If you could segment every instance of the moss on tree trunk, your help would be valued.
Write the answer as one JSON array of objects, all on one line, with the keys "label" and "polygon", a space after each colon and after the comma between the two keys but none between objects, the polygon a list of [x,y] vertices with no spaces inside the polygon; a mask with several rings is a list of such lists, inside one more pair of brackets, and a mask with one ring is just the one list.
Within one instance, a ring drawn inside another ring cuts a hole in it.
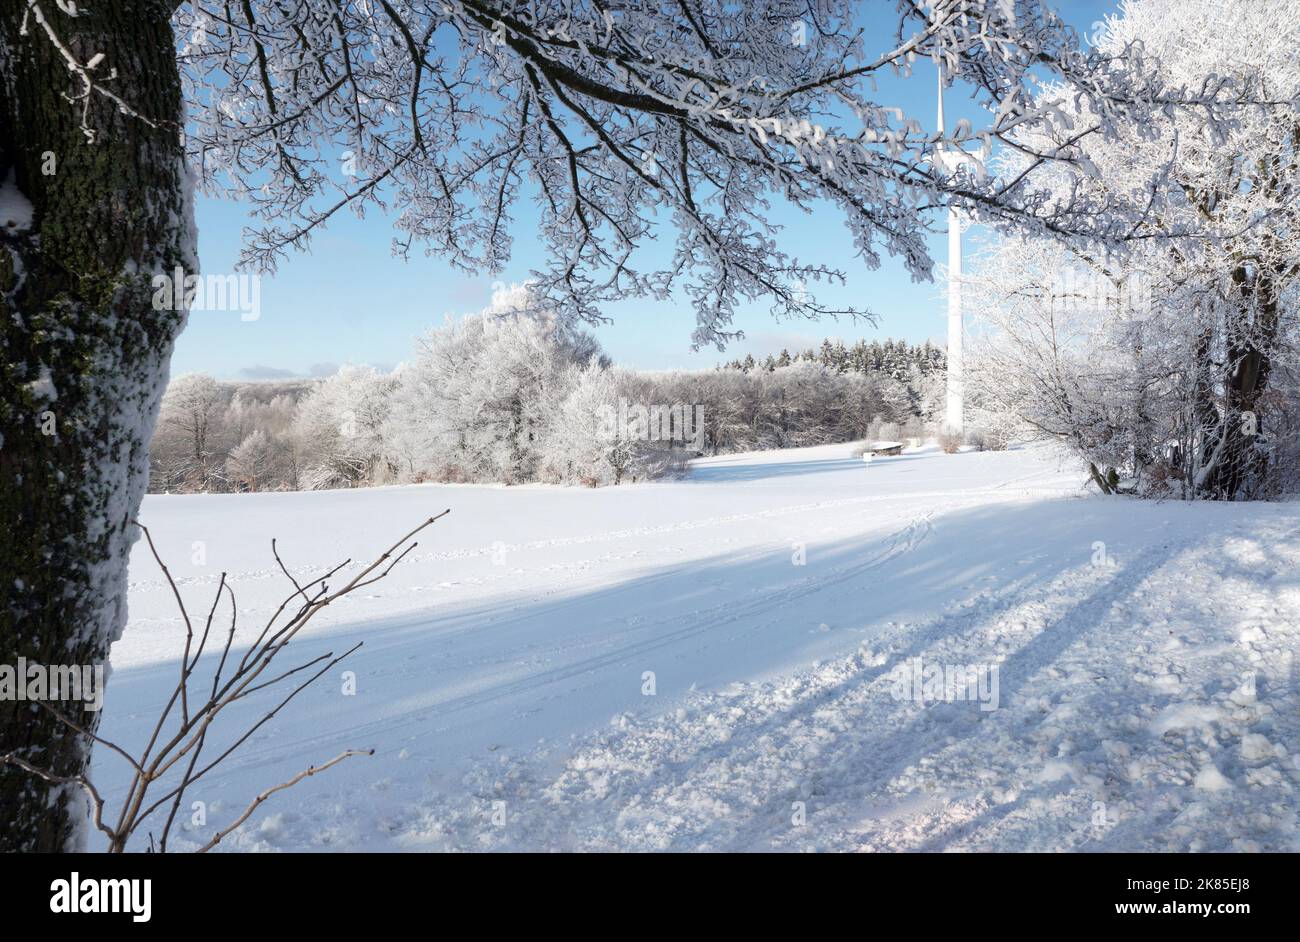
[{"label": "moss on tree trunk", "polygon": [[[96,140],[86,138],[81,101],[82,83],[40,25],[29,18],[24,36],[20,31],[27,3],[0,4],[0,116],[0,170],[34,205],[31,227],[8,227],[0,237],[0,332],[4,355],[0,391],[0,664],[15,665],[20,657],[39,664],[103,664],[126,619],[126,560],[136,535],[132,526],[147,480],[147,449],[181,312],[153,309],[151,277],[179,266],[193,270],[192,215],[182,166],[180,89],[169,4],[155,0],[96,0],[70,17],[50,1],[41,10],[65,47],[83,63],[102,52],[96,75],[118,71],[109,87],[141,115],[125,115],[104,95],[89,96],[84,121]],[[52,787],[13,766],[0,767],[0,850],[60,850],[76,845],[84,827],[82,795],[74,786]],[[0,700],[0,756],[10,751],[61,776],[80,776],[88,766],[89,743],[35,704]],[[55,704],[90,730],[99,717],[72,703]]]}]

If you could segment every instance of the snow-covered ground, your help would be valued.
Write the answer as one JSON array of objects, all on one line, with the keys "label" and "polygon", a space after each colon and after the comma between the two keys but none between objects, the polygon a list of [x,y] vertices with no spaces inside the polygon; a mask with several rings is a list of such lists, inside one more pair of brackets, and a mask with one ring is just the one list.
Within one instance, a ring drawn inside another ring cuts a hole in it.
[{"label": "snow-covered ground", "polygon": [[[270,799],[224,847],[243,850],[654,849],[1296,850],[1300,701],[1292,656],[1300,639],[1300,504],[1197,505],[1083,497],[1078,467],[1042,449],[945,455],[929,449],[863,462],[846,445],[699,460],[685,481],[596,489],[424,485],[343,492],[147,497],[142,514],[193,611],[206,612],[223,569],[237,592],[241,622],[250,633],[287,593],[269,548],[273,536],[290,568],[312,576],[348,557],[368,560],[432,512],[452,508],[388,579],[327,610],[294,644],[301,659],[365,642],[335,673],[355,672],[355,696],[332,674],[299,696],[190,797],[205,804],[207,824],[182,832],[190,843],[232,820],[257,792],[347,748],[375,748]],[[173,684],[183,639],[170,594],[143,545],[132,559],[129,629],[115,648],[101,734],[138,747]],[[961,666],[995,687],[983,703],[902,696],[898,678],[935,666]],[[123,794],[126,763],[100,748],[93,771],[111,804]]]}]

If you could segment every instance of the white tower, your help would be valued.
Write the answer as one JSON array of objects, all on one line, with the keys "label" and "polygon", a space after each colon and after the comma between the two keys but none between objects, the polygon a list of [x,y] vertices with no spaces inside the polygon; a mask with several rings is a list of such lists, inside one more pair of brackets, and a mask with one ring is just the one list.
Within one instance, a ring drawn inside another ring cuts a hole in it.
[{"label": "white tower", "polygon": [[[961,247],[961,221],[959,211],[950,203],[948,213],[948,284],[947,288],[948,310],[947,377],[945,430],[960,435],[963,431],[963,351],[964,327],[961,293],[962,256]],[[974,159],[963,151],[940,145],[936,152],[936,163],[949,174],[954,173],[959,167],[973,163]],[[940,136],[945,133],[943,98],[943,71],[941,63],[938,69],[937,125]]]}]

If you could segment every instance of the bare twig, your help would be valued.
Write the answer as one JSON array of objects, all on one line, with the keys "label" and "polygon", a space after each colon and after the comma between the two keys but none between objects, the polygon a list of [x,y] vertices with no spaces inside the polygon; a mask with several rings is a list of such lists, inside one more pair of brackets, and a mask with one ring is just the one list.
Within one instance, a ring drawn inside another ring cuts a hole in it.
[{"label": "bare twig", "polygon": [[[131,838],[157,809],[170,805],[157,848],[165,853],[176,817],[187,790],[222,763],[301,692],[362,646],[359,642],[336,657],[331,651],[262,679],[269,666],[321,609],[362,587],[383,579],[418,545],[414,537],[447,514],[449,510],[427,518],[350,578],[340,589],[330,590],[327,581],[349,564],[350,560],[303,584],[286,567],[273,540],[272,553],[293,590],[271,616],[250,648],[234,663],[230,657],[237,626],[237,608],[232,588],[223,572],[196,646],[193,625],[176,581],[162,559],[147,528],[138,523],[176,601],[186,634],[178,680],[158,717],[144,749],[137,756],[92,732],[45,703],[39,704],[75,732],[116,752],[135,770],[114,826],[104,823],[105,802],[85,776],[64,777],[34,765],[12,752],[0,757],[0,764],[11,763],[53,784],[78,785],[89,795],[96,828],[107,836],[109,852],[122,852]],[[217,757],[203,764],[199,760],[210,731],[226,707],[308,671],[312,672],[241,732]],[[207,643],[222,593],[231,601],[230,625],[204,701],[192,701],[188,685]],[[245,822],[265,799],[354,755],[371,755],[374,750],[348,750],[322,765],[309,768],[290,779],[259,794],[243,813],[199,850],[209,850]],[[185,759],[179,782],[150,803],[147,799],[152,785]],[[181,706],[179,719],[171,720],[177,702]],[[175,729],[164,739],[164,730],[174,721]],[[292,612],[282,624],[277,624],[287,609]],[[224,672],[233,663],[231,674],[223,679]],[[296,599],[300,603],[295,611],[289,607]],[[150,833],[150,850],[155,847]]]},{"label": "bare twig", "polygon": [[326,770],[352,756],[359,755],[374,755],[374,749],[368,750],[349,750],[342,753],[318,767],[313,766],[297,774],[287,781],[272,787],[259,794],[233,823],[215,834],[209,842],[195,852],[205,853],[213,848],[225,837],[235,830],[254,813],[257,808],[272,795],[279,791],[289,788],[306,778]]}]

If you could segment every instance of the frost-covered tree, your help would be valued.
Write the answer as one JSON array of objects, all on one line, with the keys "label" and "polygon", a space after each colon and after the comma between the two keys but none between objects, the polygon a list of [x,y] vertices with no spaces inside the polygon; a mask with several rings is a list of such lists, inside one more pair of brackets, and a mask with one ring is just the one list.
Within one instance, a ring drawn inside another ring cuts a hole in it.
[{"label": "frost-covered tree", "polygon": [[759,375],[758,394],[761,403],[758,425],[761,447],[783,448],[798,447],[823,441],[831,429],[839,423],[835,392],[830,379],[835,373],[820,364],[802,362],[788,367],[779,367]]},{"label": "frost-covered tree", "polygon": [[732,448],[743,436],[746,430],[741,403],[742,390],[748,381],[748,375],[738,369],[682,374],[674,386],[675,399],[684,403],[703,405],[703,442],[705,454],[713,455]]},{"label": "frost-covered tree", "polygon": [[355,486],[370,483],[383,483],[393,472],[385,439],[396,378],[369,367],[345,366],[313,388],[299,403],[294,433],[297,440],[294,457],[301,486],[307,489]]},{"label": "frost-covered tree", "polygon": [[291,434],[296,418],[297,400],[303,393],[301,380],[288,383],[221,383],[204,375],[190,374],[173,379],[164,396],[157,427],[150,443],[150,489],[157,492],[211,491],[240,486],[225,473],[231,467],[229,459],[236,449],[254,433],[261,433],[272,464],[261,477],[259,486],[298,488],[296,438]]},{"label": "frost-covered tree", "polygon": [[[958,128],[953,142],[994,142],[1030,124],[1058,123],[1058,103],[1032,97],[1029,85],[1047,73],[1065,80],[1063,96],[1095,99],[1100,133],[1157,105],[1211,107],[1243,93],[1234,87],[1166,91],[1136,56],[1085,54],[1075,36],[1040,0],[949,0],[897,3],[896,29],[887,41],[863,36],[857,3],[839,0],[629,2],[615,7],[596,0],[98,0],[93,3],[11,0],[0,7],[0,174],[9,211],[0,258],[0,310],[5,358],[0,399],[0,572],[0,659],[102,661],[124,625],[127,560],[148,475],[147,452],[174,342],[186,319],[186,281],[198,271],[192,204],[193,185],[246,198],[263,223],[247,245],[246,260],[269,270],[340,211],[384,203],[398,210],[398,248],[426,247],[462,269],[499,271],[511,256],[510,223],[521,199],[533,198],[550,261],[537,274],[539,291],[571,315],[596,320],[601,302],[634,294],[661,296],[680,283],[698,311],[697,343],[724,339],[737,304],[764,296],[779,314],[825,313],[804,284],[836,273],[781,252],[766,209],[773,194],[804,208],[836,206],[867,265],[889,251],[921,278],[930,274],[927,209],[951,197],[988,218],[1121,239],[1129,225],[1092,200],[1040,201],[1029,174],[1011,185],[974,175],[951,180],[927,160],[937,141],[878,95],[876,78],[933,59],[992,106],[988,128]],[[0,769],[0,807],[13,810],[0,833],[0,849],[66,847],[81,830],[71,794],[6,766]],[[57,776],[74,777],[87,767],[89,742],[51,716],[0,703],[0,750],[37,754]],[[666,271],[644,271],[634,257],[656,218],[672,221],[678,246]],[[1076,156],[1056,146],[1039,157],[1047,165]],[[182,279],[161,295],[154,279]]]},{"label": "frost-covered tree", "polygon": [[908,371],[907,387],[914,401],[914,408],[923,422],[933,425],[939,425],[944,418],[946,406],[946,372],[932,370],[927,371],[918,363],[914,363]]},{"label": "frost-covered tree", "polygon": [[636,463],[641,443],[630,438],[618,423],[620,396],[626,392],[614,370],[593,364],[585,368],[578,366],[571,367],[567,379],[568,393],[560,402],[543,443],[541,459],[546,477],[561,482],[573,482],[593,486],[604,483],[620,484]]},{"label": "frost-covered tree", "polygon": [[598,354],[593,338],[569,327],[550,311],[533,306],[527,287],[516,286],[497,294],[488,308],[430,331],[418,343],[417,355],[402,371],[400,388],[394,401],[390,435],[409,470],[444,479],[520,482],[535,479],[547,430],[568,391],[566,377],[571,365],[586,364]]},{"label": "frost-covered tree", "polygon": [[[1056,193],[1123,199],[1145,191],[1149,209],[1134,221],[1135,244],[1122,254],[1068,241],[1047,242],[1010,234],[991,247],[973,280],[973,308],[982,312],[991,330],[981,340],[984,375],[973,380],[991,407],[1014,411],[1039,430],[1068,441],[1085,457],[1100,488],[1110,491],[1114,480],[1138,492],[1224,499],[1261,496],[1277,485],[1283,460],[1296,449],[1281,436],[1294,426],[1295,402],[1271,391],[1274,370],[1296,362],[1296,308],[1300,255],[1295,236],[1300,215],[1300,113],[1293,104],[1300,91],[1300,68],[1294,54],[1300,32],[1295,16],[1281,4],[1190,2],[1172,5],[1147,0],[1130,0],[1108,24],[1100,47],[1115,54],[1139,40],[1168,82],[1188,85],[1217,74],[1260,87],[1273,102],[1244,110],[1231,128],[1210,123],[1201,112],[1177,110],[1154,115],[1146,128],[1080,142],[1080,152],[1097,171],[1092,177],[1053,172]],[[1088,105],[1069,108],[1086,124]],[[1025,161],[1011,159],[1006,173],[1016,174]]]},{"label": "frost-covered tree", "polygon": [[178,439],[179,449],[169,473],[191,488],[200,491],[207,491],[213,485],[213,475],[219,464],[214,459],[224,397],[216,381],[205,373],[180,376],[168,386],[161,405],[160,426]]},{"label": "frost-covered tree", "polygon": [[1048,241],[1009,240],[999,243],[984,257],[971,281],[972,307],[979,312],[980,329],[972,340],[972,366],[968,380],[972,404],[978,403],[982,412],[1013,412],[1037,432],[1065,441],[1093,467],[1093,477],[1104,488],[1110,468],[1126,468],[1134,451],[1138,396],[1148,389],[1137,369],[1128,344],[1134,337],[1128,326],[1139,323],[1125,313],[1119,317],[1110,301],[1109,281],[1082,265],[1066,246]]},{"label": "frost-covered tree", "polygon": [[249,433],[231,452],[226,461],[226,477],[233,487],[249,491],[257,491],[264,488],[271,473],[274,463],[274,456],[271,443],[266,433],[258,429]]}]

